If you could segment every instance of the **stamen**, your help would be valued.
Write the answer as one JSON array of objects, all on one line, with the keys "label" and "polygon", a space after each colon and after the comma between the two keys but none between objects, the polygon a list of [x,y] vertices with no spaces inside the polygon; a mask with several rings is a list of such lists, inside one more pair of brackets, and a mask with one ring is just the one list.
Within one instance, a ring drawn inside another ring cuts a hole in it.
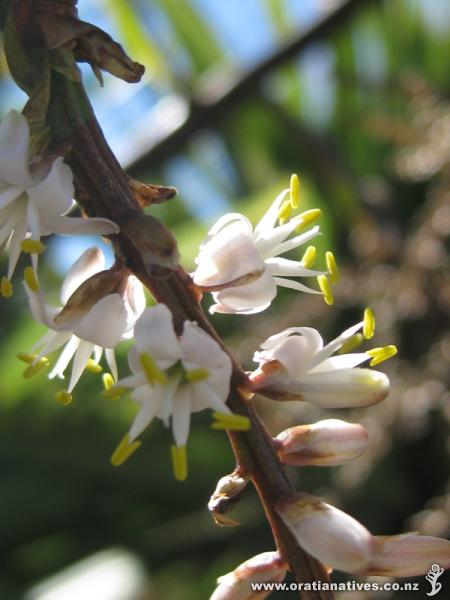
[{"label": "stamen", "polygon": [[364,340],[364,338],[362,334],[361,333],[357,333],[349,338],[345,341],[340,349],[339,348],[338,354],[343,354],[348,352],[354,349],[360,345]]},{"label": "stamen", "polygon": [[210,374],[208,370],[209,369],[202,368],[199,368],[188,371],[185,371],[185,376],[186,380],[192,383],[198,382],[204,380],[208,378]]},{"label": "stamen", "polygon": [[316,247],[311,245],[306,250],[301,260],[301,265],[308,269],[312,268],[313,265],[315,261],[317,253]]},{"label": "stamen", "polygon": [[[127,392],[128,388],[124,386],[117,386],[113,385],[113,386],[107,389],[104,389],[101,393],[101,397],[105,399],[108,399],[115,400],[119,398],[125,393]],[[106,384],[105,383],[105,379],[104,381],[104,386],[108,385]]]},{"label": "stamen", "polygon": [[251,424],[249,418],[243,415],[217,412],[213,412],[213,417],[215,421],[211,424],[212,429],[218,430],[222,430],[226,429],[238,431],[246,431],[250,428]]},{"label": "stamen", "polygon": [[326,255],[326,261],[328,272],[329,278],[331,283],[335,283],[339,281],[340,275],[338,266],[334,255],[331,251],[327,251],[325,257]]},{"label": "stamen", "polygon": [[48,359],[45,357],[41,357],[38,361],[33,364],[33,362],[24,370],[23,375],[24,379],[28,379],[39,373],[43,370],[50,364]]},{"label": "stamen", "polygon": [[72,402],[73,398],[72,394],[68,392],[69,391],[63,389],[63,390],[58,391],[55,395],[55,400],[64,405],[64,406],[68,405]]},{"label": "stamen", "polygon": [[127,432],[113,453],[111,457],[111,462],[113,466],[119,466],[123,464],[141,445],[141,441],[137,440],[131,443],[130,444],[129,435]]},{"label": "stamen", "polygon": [[23,352],[20,352],[16,355],[19,360],[28,364],[32,364],[37,355],[35,354],[31,354]]},{"label": "stamen", "polygon": [[299,204],[300,196],[300,183],[299,178],[297,174],[292,174],[290,180],[290,203],[292,208],[294,209],[298,208]]},{"label": "stamen", "polygon": [[167,384],[168,380],[164,372],[160,370],[153,358],[147,353],[142,353],[139,357],[140,363],[149,382],[152,386],[156,383]]},{"label": "stamen", "polygon": [[24,273],[25,282],[32,291],[35,292],[39,291],[40,287],[38,282],[37,277],[32,267],[30,266],[25,268]]},{"label": "stamen", "polygon": [[376,348],[369,350],[366,352],[372,359],[370,362],[370,366],[375,366],[395,355],[398,351],[395,345],[389,345],[384,347]]},{"label": "stamen", "polygon": [[171,451],[172,465],[175,478],[179,481],[184,481],[187,476],[187,459],[186,446],[181,446],[171,445]]},{"label": "stamen", "polygon": [[30,239],[26,239],[21,242],[20,246],[22,251],[27,253],[34,254],[41,254],[46,248],[45,244],[44,244],[39,240]]},{"label": "stamen", "polygon": [[317,278],[318,283],[323,295],[325,303],[329,305],[334,305],[334,298],[331,286],[327,276],[323,275],[319,275]]},{"label": "stamen", "polygon": [[373,312],[371,308],[367,307],[364,312],[363,329],[363,335],[365,339],[370,339],[373,337],[375,330],[375,317]]},{"label": "stamen", "polygon": [[295,230],[297,234],[307,226],[318,220],[322,213],[321,209],[310,209],[300,214],[296,219],[298,220],[298,224]]},{"label": "stamen", "polygon": [[13,294],[13,287],[11,281],[5,276],[1,278],[0,285],[0,292],[2,297],[8,298],[12,296]]},{"label": "stamen", "polygon": [[292,204],[287,200],[285,201],[284,201],[278,213],[278,219],[281,225],[285,223],[286,223],[290,216],[292,211]]},{"label": "stamen", "polygon": [[86,369],[91,372],[97,374],[102,372],[102,368],[100,364],[92,359],[93,358],[89,358],[86,364]]},{"label": "stamen", "polygon": [[111,373],[104,373],[102,377],[102,381],[105,392],[106,391],[110,390],[114,385],[115,382],[113,377]]}]

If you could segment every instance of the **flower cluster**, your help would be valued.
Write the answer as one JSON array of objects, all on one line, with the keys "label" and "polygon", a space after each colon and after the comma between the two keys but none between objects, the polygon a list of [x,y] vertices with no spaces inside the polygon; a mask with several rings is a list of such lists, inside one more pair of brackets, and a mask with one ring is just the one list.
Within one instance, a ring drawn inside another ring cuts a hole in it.
[{"label": "flower cluster", "polygon": [[[68,388],[59,391],[56,398],[65,405],[72,400],[72,391],[86,368],[100,373],[99,361],[104,353],[111,372],[103,374],[104,398],[116,399],[128,391],[139,408],[130,428],[111,456],[114,466],[122,465],[142,443],[139,438],[155,417],[172,429],[172,460],[175,477],[182,482],[187,476],[187,445],[192,414],[206,409],[213,410],[213,429],[247,431],[251,422],[246,415],[233,413],[228,405],[233,369],[231,358],[219,342],[191,320],[175,326],[171,311],[164,303],[146,308],[143,285],[118,258],[112,268],[106,268],[102,251],[91,247],[76,261],[61,286],[61,306],[48,305],[37,276],[38,256],[45,248],[40,237],[55,233],[64,234],[83,233],[116,234],[119,228],[109,220],[66,217],[74,203],[72,173],[61,156],[30,156],[30,130],[24,116],[12,110],[0,125],[0,249],[9,246],[9,269],[0,286],[3,297],[12,295],[11,279],[22,251],[31,254],[31,265],[25,269],[24,283],[33,317],[49,329],[28,353],[18,354],[28,365],[23,376],[31,377],[50,364],[46,354],[64,347],[49,376],[62,378],[71,360],[73,364]],[[214,300],[210,313],[253,314],[267,309],[275,298],[278,286],[323,296],[326,304],[333,304],[332,283],[338,280],[338,269],[332,252],[325,254],[326,270],[312,270],[317,250],[309,245],[300,261],[280,256],[320,236],[320,227],[313,224],[321,214],[317,208],[294,215],[299,205],[299,179],[293,174],[289,187],[280,193],[255,228],[244,215],[233,212],[216,221],[200,248],[192,280],[199,292],[211,292]],[[390,387],[386,374],[361,365],[375,366],[397,353],[393,345],[356,352],[352,351],[375,334],[375,317],[368,307],[362,320],[325,345],[319,331],[305,326],[290,327],[266,339],[253,357],[258,366],[240,382],[249,401],[255,391],[275,401],[308,402],[324,408],[366,407],[385,399]],[[355,518],[303,491],[278,501],[274,509],[305,551],[331,569],[369,575],[412,576],[426,572],[434,561],[444,568],[450,568],[450,541],[410,534],[398,536],[374,536]],[[368,446],[368,434],[362,425],[327,418],[314,424],[293,426],[272,439],[273,449],[283,463],[295,466],[335,466],[358,457]],[[250,559],[220,579],[212,600],[256,598],[250,584],[256,582],[278,582],[284,579],[288,566],[280,552],[267,552]],[[220,481],[208,507],[221,525],[236,524],[226,514],[245,489],[251,475],[237,470]],[[124,340],[134,340],[127,357],[131,375],[118,379],[114,348]],[[292,278],[317,278],[318,290]]]}]

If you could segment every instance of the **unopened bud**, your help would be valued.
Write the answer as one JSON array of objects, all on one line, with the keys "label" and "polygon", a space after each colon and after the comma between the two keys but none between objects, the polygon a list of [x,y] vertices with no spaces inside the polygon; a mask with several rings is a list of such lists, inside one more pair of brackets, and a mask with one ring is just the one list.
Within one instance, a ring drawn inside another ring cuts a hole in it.
[{"label": "unopened bud", "polygon": [[173,198],[177,193],[177,189],[173,187],[164,186],[152,184],[145,184],[129,176],[128,175],[127,179],[136,199],[142,207],[147,207],[156,204],[160,204]]},{"label": "unopened bud", "polygon": [[276,449],[281,460],[286,464],[297,466],[315,465],[320,466],[332,466],[342,464],[355,458],[364,452],[368,443],[368,434],[362,425],[351,423],[336,419],[327,419],[314,424],[292,427],[279,434],[274,441]]},{"label": "unopened bud", "polygon": [[248,483],[248,479],[243,477],[237,473],[234,472],[221,478],[218,482],[215,490],[210,499],[208,506],[216,523],[222,526],[235,526],[240,524],[226,515],[240,499],[241,495]]},{"label": "unopened bud", "polygon": [[313,496],[305,493],[300,493],[294,498],[277,505],[277,512],[294,535],[302,548],[309,554],[328,566],[345,572],[358,574],[366,571],[370,562],[373,544],[373,537],[365,527],[351,516]]},{"label": "unopened bud", "polygon": [[411,577],[423,575],[430,571],[436,563],[440,569],[445,570],[450,568],[450,541],[446,539],[428,536],[423,536],[412,533],[392,536],[375,536],[373,553],[371,561],[366,571],[367,575],[394,577]]},{"label": "unopened bud", "polygon": [[253,583],[274,582],[282,582],[285,578],[288,566],[286,562],[280,558],[278,552],[271,551],[260,554],[248,560],[240,565],[233,571],[218,578],[218,586],[210,598],[210,600],[251,600],[257,598],[261,600],[269,595],[270,591],[265,592],[261,591],[255,592],[250,585]]}]

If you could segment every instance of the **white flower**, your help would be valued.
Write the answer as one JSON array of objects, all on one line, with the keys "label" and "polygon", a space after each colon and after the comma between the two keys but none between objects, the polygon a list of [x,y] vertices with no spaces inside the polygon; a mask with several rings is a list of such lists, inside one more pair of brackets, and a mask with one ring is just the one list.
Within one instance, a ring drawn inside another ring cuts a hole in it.
[{"label": "white flower", "polygon": [[90,233],[103,234],[118,233],[118,226],[106,219],[70,218],[64,215],[72,208],[74,190],[71,170],[60,157],[53,161],[49,170],[36,169],[31,167],[29,160],[29,144],[30,134],[26,117],[12,109],[0,124],[0,251],[9,243],[9,263],[7,277],[3,282],[4,295],[11,295],[7,292],[19,257],[22,250],[32,253],[34,268],[37,263],[37,255],[43,248],[39,238],[52,233],[65,234]]},{"label": "white flower", "polygon": [[232,368],[231,359],[221,348],[217,342],[194,323],[186,321],[180,338],[175,334],[171,312],[163,303],[145,310],[135,327],[135,344],[129,352],[128,359],[132,375],[121,380],[110,391],[113,396],[116,389],[122,392],[124,388],[134,388],[130,396],[140,405],[140,409],[128,433],[113,455],[112,462],[116,465],[121,464],[137,446],[136,439],[156,416],[168,426],[170,419],[175,445],[172,450],[175,475],[179,479],[184,479],[186,475],[185,448],[189,433],[191,413],[211,408],[219,422],[214,425],[217,429],[238,424],[246,425],[247,418],[232,414],[226,403],[229,391]]},{"label": "white flower", "polygon": [[135,323],[145,308],[145,297],[142,284],[134,277],[119,268],[104,271],[104,257],[101,251],[94,247],[85,251],[72,267],[64,281],[61,290],[61,301],[63,306],[55,307],[47,304],[44,296],[30,267],[26,270],[25,287],[34,318],[49,327],[49,331],[34,345],[32,351],[40,353],[33,361],[35,365],[42,356],[55,350],[64,345],[65,347],[49,376],[63,378],[65,369],[73,357],[74,361],[68,390],[60,396],[61,401],[70,401],[70,395],[93,353],[96,364],[101,359],[103,348],[113,376],[117,380],[117,370],[113,348],[122,340],[132,338]]},{"label": "white flower", "polygon": [[[210,312],[249,314],[260,312],[268,307],[276,295],[276,287],[281,286],[309,293],[321,293],[287,277],[299,277],[324,276],[323,272],[310,270],[307,266],[309,261],[290,260],[279,256],[320,235],[319,226],[315,226],[306,231],[288,239],[291,234],[314,221],[320,214],[319,210],[307,211],[277,226],[278,219],[283,222],[290,215],[291,205],[285,199],[291,190],[285,189],[275,200],[270,208],[254,229],[249,221],[243,214],[231,213],[220,218],[210,230],[200,249],[196,259],[197,267],[193,275],[193,282],[204,290],[213,292],[215,304],[210,308]],[[280,217],[285,213],[287,217]]]},{"label": "white flower", "polygon": [[380,372],[365,368],[354,368],[369,359],[371,367],[396,354],[396,346],[388,346],[358,353],[345,353],[338,356],[331,356],[345,345],[351,344],[358,336],[357,332],[361,329],[367,330],[367,320],[352,326],[331,342],[324,346],[322,338],[316,329],[305,327],[292,327],[268,338],[261,346],[262,351],[254,353],[254,361],[261,365],[250,377],[253,389],[275,399],[296,400],[304,400],[326,408],[340,408],[366,406],[380,401],[386,397],[389,389],[389,381],[386,375]]}]

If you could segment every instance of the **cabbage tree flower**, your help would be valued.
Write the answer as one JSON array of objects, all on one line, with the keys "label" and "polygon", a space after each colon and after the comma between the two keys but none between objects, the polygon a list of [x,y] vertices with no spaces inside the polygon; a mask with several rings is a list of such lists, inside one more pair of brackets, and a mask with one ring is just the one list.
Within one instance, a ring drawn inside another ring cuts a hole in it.
[{"label": "cabbage tree flower", "polygon": [[[357,366],[367,361],[373,366],[394,355],[397,351],[393,345],[357,353],[348,353],[344,351],[360,341],[362,337],[358,332],[362,329],[366,337],[372,337],[374,326],[373,312],[366,310],[365,320],[349,328],[328,344],[324,345],[322,338],[317,330],[307,327],[292,327],[268,338],[261,346],[261,351],[255,352],[253,360],[259,364],[259,368],[250,375],[251,388],[275,400],[304,400],[325,408],[342,408],[366,406],[377,403],[387,396],[389,388],[389,381],[385,373]],[[339,349],[342,354],[333,356]]]},{"label": "cabbage tree flower", "polygon": [[216,421],[212,427],[216,429],[248,429],[247,417],[232,414],[225,402],[229,392],[232,366],[230,357],[224,352],[216,341],[193,322],[186,321],[181,336],[175,334],[171,311],[163,303],[145,310],[135,326],[135,344],[128,353],[128,360],[132,375],[121,380],[104,395],[113,397],[131,387],[131,397],[140,407],[130,429],[112,456],[112,464],[121,465],[140,444],[137,438],[156,416],[168,426],[170,422],[175,443],[172,447],[172,457],[175,476],[181,481],[187,476],[186,448],[189,432],[191,414],[208,408],[213,410]]},{"label": "cabbage tree flower", "polygon": [[84,219],[65,216],[72,207],[74,191],[72,171],[69,166],[63,163],[63,157],[58,157],[50,164],[48,158],[30,163],[29,154],[30,131],[26,118],[19,112],[12,109],[0,124],[0,252],[9,243],[9,262],[7,276],[2,279],[1,286],[2,295],[10,296],[12,292],[11,280],[21,251],[32,253],[34,269],[37,267],[37,256],[45,247],[39,238],[53,233],[62,234],[110,234],[119,232],[117,225],[107,219],[95,218]]},{"label": "cabbage tree flower", "polygon": [[145,297],[142,284],[123,267],[115,266],[108,270],[104,270],[104,254],[97,248],[93,247],[85,251],[71,268],[63,283],[61,290],[61,306],[50,306],[46,301],[33,270],[29,266],[25,272],[25,287],[32,313],[35,319],[48,327],[49,331],[33,346],[32,351],[39,353],[30,361],[23,357],[31,366],[38,365],[43,356],[63,346],[64,349],[49,375],[50,378],[64,378],[64,372],[72,358],[74,359],[70,381],[67,391],[63,390],[56,395],[62,403],[70,403],[72,391],[93,355],[94,365],[99,363],[104,349],[107,362],[116,381],[117,369],[114,352],[114,348],[120,341],[132,338],[135,324],[145,307]]},{"label": "cabbage tree flower", "polygon": [[[321,292],[310,288],[290,277],[319,277],[319,284],[323,293],[327,290],[331,299],[331,291],[324,272],[311,270],[310,259],[315,253],[314,246],[303,261],[287,259],[279,256],[308,242],[320,234],[319,226],[313,226],[300,234],[300,230],[308,226],[320,216],[320,209],[310,210],[289,219],[292,205],[292,184],[290,189],[285,189],[277,197],[267,212],[254,229],[250,221],[241,213],[230,213],[220,218],[212,227],[201,245],[196,261],[197,266],[192,276],[195,284],[204,291],[211,291],[216,304],[211,306],[210,312],[245,314],[251,314],[265,310],[276,296],[277,285],[304,292],[320,294]],[[291,195],[291,200],[286,200],[287,195]],[[295,197],[299,191],[294,189]],[[290,237],[295,231],[296,235]]]}]

